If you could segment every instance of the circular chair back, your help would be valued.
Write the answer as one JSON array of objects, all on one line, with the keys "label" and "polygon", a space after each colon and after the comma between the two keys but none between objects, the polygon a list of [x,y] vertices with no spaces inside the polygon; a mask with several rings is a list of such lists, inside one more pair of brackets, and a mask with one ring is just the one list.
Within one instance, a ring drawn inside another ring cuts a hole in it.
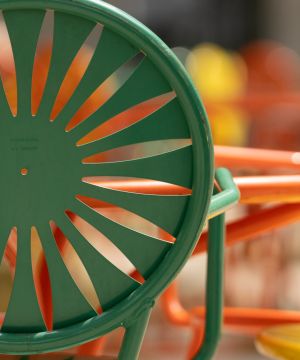
[{"label": "circular chair back", "polygon": [[[101,1],[85,0],[26,0],[0,1],[0,6],[12,53],[16,84],[16,110],[13,109],[4,79],[0,84],[0,190],[1,194],[0,217],[0,254],[2,258],[11,233],[15,235],[17,243],[16,265],[13,278],[13,285],[7,310],[3,317],[0,340],[0,354],[34,354],[56,351],[93,340],[119,327],[127,328],[119,358],[133,359],[137,356],[151,309],[156,298],[177,274],[191,254],[205,221],[212,193],[213,181],[213,150],[209,127],[205,112],[197,94],[184,69],[168,47],[147,28],[123,12]],[[136,179],[171,184],[178,189],[177,194],[142,193],[118,190],[101,186],[101,181],[108,177],[112,179]],[[54,117],[53,110],[68,72],[82,48],[95,43],[85,70],[69,97]],[[95,306],[78,285],[61,252],[55,234],[57,229],[63,234],[69,246],[79,259],[79,269],[84,269],[96,295],[99,307]],[[34,237],[39,239],[50,281],[51,313],[47,315],[37,291],[33,243]],[[159,105],[154,111],[101,137],[93,138],[93,133],[135,107],[157,99]],[[46,31],[51,41],[51,54],[38,105],[33,106],[34,79],[38,78],[37,53]],[[122,74],[115,89],[105,101],[79,122],[72,121],[85,102],[116,74]],[[134,214],[139,224],[148,224],[142,227],[130,226],[101,212],[101,204],[108,204],[125,211],[126,216]],[[103,238],[133,265],[133,271],[126,271],[101,250]],[[117,149],[125,154],[128,148],[136,145],[149,150],[145,156],[132,151],[127,159],[101,161],[98,155]],[[89,241],[88,236],[73,219],[74,214],[101,235],[97,243]],[[148,230],[148,226],[168,235],[163,239]]]}]

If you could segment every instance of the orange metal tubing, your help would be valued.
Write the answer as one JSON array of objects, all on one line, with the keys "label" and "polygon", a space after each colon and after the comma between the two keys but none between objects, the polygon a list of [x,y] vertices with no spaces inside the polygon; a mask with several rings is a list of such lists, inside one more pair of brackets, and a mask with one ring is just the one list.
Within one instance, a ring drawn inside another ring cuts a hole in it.
[{"label": "orange metal tubing", "polygon": [[[272,309],[248,308],[242,308],[224,307],[224,324],[227,328],[241,331],[245,333],[254,335],[260,332],[264,328],[280,324],[285,324],[300,323],[300,312],[296,311],[289,311]],[[205,307],[198,307],[187,311],[182,305],[180,301],[177,287],[175,281],[164,293],[160,300],[162,308],[169,321],[178,326],[193,326],[197,325],[204,326],[205,312]]]},{"label": "orange metal tubing", "polygon": [[[242,177],[235,177],[234,181],[238,187],[241,193],[241,203],[250,204],[259,204],[269,202],[300,203],[300,175],[283,175],[281,176],[264,176]],[[118,181],[94,181],[93,183],[103,187],[111,188],[122,191],[153,194],[176,195],[185,195],[190,193],[190,190],[177,186],[169,184],[148,180],[122,180]],[[111,207],[111,204],[95,202],[91,199],[88,204],[93,207]]]},{"label": "orange metal tubing", "polygon": [[283,103],[295,107],[300,107],[300,91],[285,91],[277,92],[263,92],[249,93],[244,96],[237,97],[231,100],[224,100],[212,101],[211,99],[207,100],[204,98],[205,105],[208,110],[217,108],[224,105],[232,108],[238,107],[250,112],[256,112],[266,108],[269,108],[275,105],[276,106]]},{"label": "orange metal tubing", "polygon": [[259,149],[239,147],[219,146],[215,146],[215,161],[217,167],[227,167],[230,169],[236,168],[259,169],[263,170],[278,169],[282,168],[300,171],[300,152],[295,152],[272,150]]},{"label": "orange metal tubing", "polygon": [[300,175],[291,175],[287,176],[271,176],[249,177],[238,177],[234,179],[235,182],[239,189],[241,193],[241,202],[248,204],[258,204],[271,202],[275,202],[296,203],[300,202]]},{"label": "orange metal tubing", "polygon": [[[263,209],[242,219],[234,221],[234,222],[227,224],[226,231],[226,246],[232,246],[241,241],[246,241],[271,230],[288,225],[300,220],[300,204],[287,204],[285,205],[280,205],[273,208]],[[205,231],[201,236],[194,251],[194,255],[205,252],[207,249],[207,245],[208,235]]]}]

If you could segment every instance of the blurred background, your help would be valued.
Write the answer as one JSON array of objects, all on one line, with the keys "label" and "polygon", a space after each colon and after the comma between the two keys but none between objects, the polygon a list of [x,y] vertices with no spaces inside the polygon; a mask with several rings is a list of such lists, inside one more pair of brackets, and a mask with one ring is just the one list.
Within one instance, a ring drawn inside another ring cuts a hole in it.
[{"label": "blurred background", "polygon": [[[300,114],[299,110],[300,90],[300,61],[299,22],[300,4],[299,0],[254,0],[250,1],[228,0],[172,0],[168,1],[154,0],[114,0],[110,2],[123,9],[142,21],[161,37],[175,52],[184,64],[191,75],[200,93],[206,107],[212,127],[215,144],[235,146],[296,151],[300,150]],[[240,244],[226,251],[225,302],[227,306],[300,309],[300,288],[296,286],[300,273],[300,252],[299,235],[300,225],[296,223],[287,227],[272,231],[245,244]],[[197,257],[191,260],[180,277],[180,287],[182,300],[188,308],[199,304],[199,295],[203,299],[205,276],[205,256],[201,260]],[[255,350],[252,339],[236,334],[224,336],[221,347],[215,359],[262,359]],[[159,358],[164,359],[181,358],[180,352],[190,335],[166,325],[165,330],[152,331],[153,342],[148,338],[152,345],[163,338],[166,349]],[[245,164],[245,169],[232,169],[235,175],[267,175],[273,172],[259,170]],[[257,206],[246,206],[234,211],[229,216],[229,220],[257,210]],[[152,327],[159,329],[164,318],[158,313],[156,321],[152,319]],[[285,174],[289,172],[276,170],[275,174]],[[174,353],[168,355],[172,348]]]},{"label": "blurred background", "polygon": [[202,42],[213,42],[232,50],[238,50],[244,45],[251,41],[261,39],[270,39],[278,41],[296,51],[300,51],[300,45],[298,39],[298,17],[300,5],[297,0],[287,0],[283,2],[279,0],[254,0],[250,1],[226,0],[187,0],[183,3],[179,0],[172,0],[167,3],[157,0],[111,0],[110,3],[126,11],[148,25],[172,46],[194,46]]},{"label": "blurred background", "polygon": [[[143,22],[161,37],[174,51],[189,72],[204,102],[210,120],[215,144],[220,145],[292,151],[300,151],[300,55],[299,24],[300,0],[253,0],[249,1],[227,0],[111,0],[110,3],[126,11]],[[226,250],[225,293],[225,302],[227,306],[300,310],[300,287],[296,285],[300,275],[300,263],[299,222],[287,227],[272,231]],[[159,306],[153,314],[140,359],[168,360],[185,358],[192,332],[187,328],[177,328],[168,323]],[[204,303],[204,296],[206,256],[202,255],[190,259],[179,279],[179,288],[183,303],[188,309]],[[226,332],[215,360],[251,360],[262,359],[255,350],[252,337],[243,334]],[[14,108],[14,91],[9,92],[14,86],[11,65],[13,63],[10,52],[2,45],[0,67],[12,109]],[[245,163],[243,167],[231,169],[235,176],[284,174],[292,174],[292,170],[280,169],[258,169]],[[232,221],[261,209],[263,205],[240,206],[229,213],[227,221]],[[72,81],[77,84],[82,75],[81,64],[78,59],[64,87],[66,94]],[[1,267],[1,286],[10,286],[11,282],[6,262]],[[41,72],[49,57],[46,44],[37,55]],[[118,80],[117,76],[106,84],[105,93],[109,96]],[[109,342],[111,351],[117,347],[119,336]],[[96,93],[94,101],[103,103],[107,97]],[[80,59],[86,64],[89,60],[89,49]],[[1,299],[2,311],[7,305],[7,299]],[[0,18],[0,32],[4,37],[5,31]],[[61,96],[61,104],[56,104],[58,108],[68,101]],[[93,98],[88,105],[93,109]]]}]

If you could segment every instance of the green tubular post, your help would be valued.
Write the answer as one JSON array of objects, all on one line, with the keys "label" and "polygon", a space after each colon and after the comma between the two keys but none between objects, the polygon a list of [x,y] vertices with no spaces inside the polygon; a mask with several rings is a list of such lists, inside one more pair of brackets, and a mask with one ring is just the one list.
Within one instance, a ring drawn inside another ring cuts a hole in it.
[{"label": "green tubular post", "polygon": [[216,171],[215,178],[220,188],[220,192],[215,188],[214,194],[212,198],[208,214],[209,224],[208,258],[207,273],[206,296],[206,308],[205,335],[203,345],[196,356],[194,360],[202,360],[211,359],[216,349],[220,336],[221,332],[223,305],[223,279],[224,257],[225,231],[225,212],[231,207],[238,202],[240,195],[239,191],[233,180],[231,173],[226,168],[221,168]]},{"label": "green tubular post", "polygon": [[138,357],[146,330],[149,320],[153,306],[150,307],[143,311],[141,315],[133,322],[131,322],[127,327],[125,323],[126,330],[125,334],[120,353],[118,359],[121,360],[136,360]]},{"label": "green tubular post", "polygon": [[225,225],[225,214],[221,214],[209,221],[209,231],[208,254],[207,276],[206,291],[206,312],[204,343],[198,353],[193,360],[202,360],[211,359],[216,349],[220,336],[222,323],[223,301],[223,279],[224,247]]}]

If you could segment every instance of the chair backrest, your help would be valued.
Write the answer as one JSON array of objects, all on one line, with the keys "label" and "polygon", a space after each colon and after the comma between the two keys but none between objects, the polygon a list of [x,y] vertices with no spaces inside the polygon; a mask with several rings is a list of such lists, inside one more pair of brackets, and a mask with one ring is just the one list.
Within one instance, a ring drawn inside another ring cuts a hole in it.
[{"label": "chair backrest", "polygon": [[[168,47],[149,30],[126,14],[103,2],[90,0],[60,0],[0,1],[0,7],[11,45],[16,79],[17,108],[13,110],[5,78],[0,84],[0,191],[1,195],[0,216],[0,254],[2,258],[10,233],[17,236],[17,253],[12,292],[2,326],[0,340],[0,354],[26,354],[47,352],[74,346],[96,338],[122,325],[127,331],[120,358],[133,359],[136,355],[148,316],[155,299],[177,274],[191,253],[205,220],[213,187],[213,151],[209,127],[205,112],[197,94],[184,69]],[[45,313],[36,289],[36,268],[33,262],[32,245],[34,237],[38,238],[46,261],[51,287],[51,323],[45,320]],[[101,186],[101,181],[106,177],[113,179],[142,179],[171,184],[178,188],[176,195],[127,192]],[[84,269],[100,304],[98,309],[79,287],[62,256],[55,234],[57,229],[64,235],[69,247],[80,259],[79,269]],[[53,110],[66,75],[82,48],[95,44],[84,72],[58,113],[53,116]],[[85,232],[73,220],[74,215],[98,232],[132,264],[138,275],[126,271],[102,252],[101,243],[90,242]],[[41,42],[47,31],[51,42],[51,54],[38,105],[33,107],[34,78],[38,78],[37,56]],[[87,100],[114,74],[120,75],[116,87],[105,101],[79,122],[70,124]],[[116,121],[128,111],[150,102],[157,99],[156,109],[126,125]],[[148,149],[147,155],[134,152],[127,159],[103,161],[97,155],[117,149],[123,154],[134,145]],[[101,204],[109,204],[125,211],[125,218],[135,213],[139,227],[111,217],[101,210]],[[119,124],[117,129],[102,137],[93,137],[94,132],[113,121]],[[147,230],[154,226],[157,230],[156,234]]]}]

